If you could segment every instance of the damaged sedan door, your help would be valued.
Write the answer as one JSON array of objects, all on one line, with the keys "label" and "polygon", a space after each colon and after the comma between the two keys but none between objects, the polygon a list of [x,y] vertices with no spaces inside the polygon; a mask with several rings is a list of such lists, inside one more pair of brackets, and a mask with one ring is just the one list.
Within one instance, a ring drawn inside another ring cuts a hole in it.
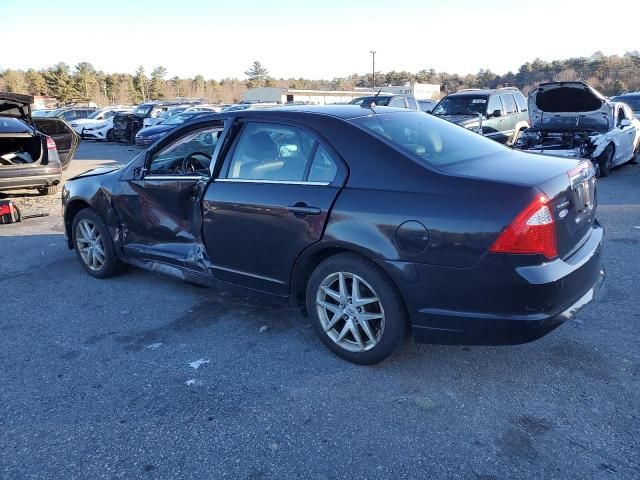
[{"label": "damaged sedan door", "polygon": [[157,264],[165,264],[205,273],[204,261],[206,255],[201,237],[202,222],[201,197],[205,187],[210,179],[210,167],[223,126],[222,120],[211,124],[195,127],[178,137],[173,136],[154,146],[144,154],[142,160],[131,165],[114,192],[113,205],[120,219],[120,240],[124,253],[131,258],[140,262],[153,262]]}]

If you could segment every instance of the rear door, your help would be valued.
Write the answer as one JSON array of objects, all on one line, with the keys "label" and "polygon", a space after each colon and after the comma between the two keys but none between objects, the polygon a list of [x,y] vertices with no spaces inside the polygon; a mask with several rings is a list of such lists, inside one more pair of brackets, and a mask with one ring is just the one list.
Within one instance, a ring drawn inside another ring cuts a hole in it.
[{"label": "rear door", "polygon": [[208,186],[203,199],[204,238],[212,265],[212,274],[220,280],[250,288],[279,295],[288,295],[290,275],[297,256],[308,246],[320,240],[332,205],[346,177],[346,167],[333,149],[306,126],[284,122],[251,121],[242,121],[234,128],[235,136],[226,152],[216,180]]},{"label": "rear door", "polygon": [[501,95],[505,108],[502,127],[503,129],[503,134],[506,138],[505,142],[513,137],[515,126],[517,122],[518,118],[518,113],[517,109],[516,102],[512,94],[506,93]]},{"label": "rear door", "polygon": [[72,127],[63,120],[59,118],[34,118],[33,120],[39,131],[53,139],[56,145],[62,167],[66,168],[73,158],[77,149],[79,142],[79,137]]}]

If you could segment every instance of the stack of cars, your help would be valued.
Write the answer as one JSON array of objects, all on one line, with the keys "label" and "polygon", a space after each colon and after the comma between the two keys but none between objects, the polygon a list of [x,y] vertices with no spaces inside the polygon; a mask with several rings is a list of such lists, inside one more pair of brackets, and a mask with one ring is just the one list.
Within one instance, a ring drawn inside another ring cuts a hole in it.
[{"label": "stack of cars", "polygon": [[518,140],[515,147],[521,150],[549,155],[576,158],[583,158],[591,160],[599,176],[607,176],[612,168],[633,160],[637,157],[640,149],[640,123],[627,103],[607,100],[603,95],[583,82],[551,82],[541,84],[530,92],[528,100],[531,126]]},{"label": "stack of cars", "polygon": [[32,118],[31,113],[32,96],[0,92],[0,190],[35,189],[41,194],[53,194],[57,192],[62,182],[62,172],[71,162],[79,141],[78,136],[64,120],[56,117],[48,118]]}]

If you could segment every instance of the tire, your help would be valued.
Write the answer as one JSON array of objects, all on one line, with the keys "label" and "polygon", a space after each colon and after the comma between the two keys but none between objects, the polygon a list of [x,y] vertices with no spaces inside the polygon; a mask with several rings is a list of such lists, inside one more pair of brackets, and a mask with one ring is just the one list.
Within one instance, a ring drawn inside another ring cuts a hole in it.
[{"label": "tire", "polygon": [[608,177],[612,166],[612,162],[614,155],[615,150],[613,144],[609,144],[604,150],[597,158],[597,162],[599,170],[599,177]]},{"label": "tire", "polygon": [[106,141],[109,142],[113,142],[114,140],[114,138],[113,129],[111,129],[107,131],[106,137]]},{"label": "tire", "polygon": [[37,190],[40,195],[53,195],[58,193],[60,189],[60,184],[56,184],[58,185],[52,185],[48,186],[38,187]]},{"label": "tire", "polygon": [[[115,248],[106,226],[98,214],[91,208],[81,210],[76,214],[72,227],[72,243],[77,256],[85,271],[90,275],[96,278],[108,278],[120,272],[124,266],[115,253]],[[85,251],[90,246],[94,248],[89,251]]]},{"label": "tire", "polygon": [[[403,302],[394,284],[378,266],[363,257],[354,254],[346,253],[330,257],[318,265],[308,280],[306,295],[306,305],[314,329],[324,344],[339,357],[352,363],[364,365],[376,364],[386,359],[395,352],[405,336],[407,325],[407,316]],[[357,286],[357,298],[368,303],[360,303],[354,296],[354,280]],[[339,287],[342,281],[344,288]]]}]

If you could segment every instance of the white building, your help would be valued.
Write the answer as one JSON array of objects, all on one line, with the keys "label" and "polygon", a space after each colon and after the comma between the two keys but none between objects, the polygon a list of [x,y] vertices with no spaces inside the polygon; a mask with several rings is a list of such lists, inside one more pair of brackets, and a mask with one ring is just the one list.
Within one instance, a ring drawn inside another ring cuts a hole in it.
[{"label": "white building", "polygon": [[370,92],[364,91],[314,90],[294,89],[266,88],[256,88],[245,91],[242,95],[244,102],[274,102],[284,104],[294,102],[302,102],[320,105],[342,103],[347,103],[355,98],[370,94]]}]

